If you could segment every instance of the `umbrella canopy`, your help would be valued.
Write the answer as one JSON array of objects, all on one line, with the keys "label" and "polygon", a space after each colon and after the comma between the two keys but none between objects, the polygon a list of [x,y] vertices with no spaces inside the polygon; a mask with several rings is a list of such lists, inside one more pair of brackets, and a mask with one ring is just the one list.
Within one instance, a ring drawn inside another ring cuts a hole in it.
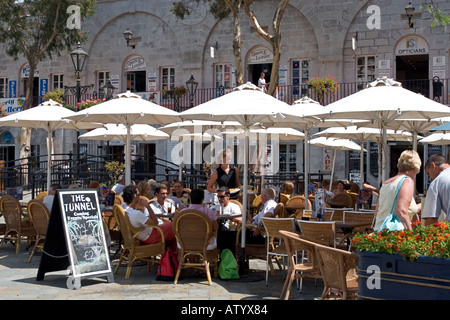
[{"label": "umbrella canopy", "polygon": [[446,120],[449,121],[438,126],[431,129],[429,130],[433,132],[438,131],[450,131],[450,120]]},{"label": "umbrella canopy", "polygon": [[47,190],[49,189],[51,182],[51,160],[52,140],[52,134],[55,129],[73,129],[77,130],[84,129],[89,129],[102,127],[102,125],[95,123],[78,123],[65,118],[75,114],[75,112],[63,107],[61,103],[51,100],[44,102],[37,106],[23,111],[0,118],[0,126],[18,127],[22,127],[36,129],[43,129],[47,131],[48,137],[48,157],[47,180]]},{"label": "umbrella canopy", "polygon": [[[364,154],[363,147],[365,140],[374,141],[381,145],[382,141],[382,131],[378,128],[370,128],[364,127],[350,126],[348,127],[337,127],[329,128],[315,134],[315,136],[328,137],[347,139],[352,139],[360,141],[361,146],[360,148],[361,152],[360,159],[361,181],[361,186],[362,188],[364,173]],[[410,132],[402,131],[396,131],[388,129],[386,133],[387,140],[406,141],[413,142],[413,136]],[[379,169],[381,169],[381,153],[379,153]]]},{"label": "umbrella canopy", "polygon": [[[249,138],[257,137],[257,134],[263,134],[272,135],[276,136],[279,140],[287,141],[296,140],[303,140],[304,136],[304,133],[298,130],[291,128],[271,127],[273,128],[261,129],[251,129],[249,132]],[[221,135],[233,135],[239,138],[245,137],[245,132],[237,130],[238,131],[223,131]]]},{"label": "umbrella canopy", "polygon": [[[430,121],[435,118],[450,116],[450,108],[444,105],[413,92],[403,88],[399,82],[383,77],[369,84],[367,88],[349,96],[330,104],[323,109],[317,116],[324,119],[335,119],[350,118],[362,120],[369,120],[371,124],[383,130],[382,147],[382,180],[384,181],[387,177],[386,162],[387,164],[387,140],[385,136],[386,131],[393,122],[399,120]],[[367,126],[366,122],[360,126]]]},{"label": "umbrella canopy", "polygon": [[[291,121],[300,124],[303,120],[297,116],[289,114],[291,107],[287,104],[265,93],[259,88],[249,82],[245,84],[233,89],[233,91],[227,94],[204,103],[180,113],[180,116],[185,120],[202,120],[225,121],[237,121],[242,125],[245,132],[244,155],[243,186],[243,210],[242,221],[246,221],[247,206],[248,164],[248,152],[249,146],[248,135],[252,125],[260,124],[266,127],[272,127],[275,123]],[[242,250],[241,256],[243,260],[245,256],[245,232],[242,232],[241,248]],[[241,262],[243,267],[244,261]]]},{"label": "umbrella canopy", "polygon": [[[118,140],[126,142],[127,134],[127,129],[125,125],[119,124],[106,124],[104,128],[98,128],[79,136],[80,139],[95,140],[106,140],[104,141]],[[169,135],[149,125],[145,124],[137,124],[131,126],[130,131],[130,136],[131,140],[144,141],[148,141],[169,139]]]},{"label": "umbrella canopy", "polygon": [[127,185],[131,183],[131,152],[130,148],[131,134],[131,126],[135,124],[163,125],[169,123],[180,121],[179,113],[143,99],[139,96],[128,91],[127,92],[118,94],[115,98],[100,104],[91,107],[78,112],[74,115],[66,118],[79,122],[92,122],[116,124],[123,124],[127,128],[127,132],[125,156],[125,181]]},{"label": "umbrella canopy", "polygon": [[424,144],[443,145],[449,145],[450,143],[450,133],[434,133],[420,140],[420,142]]},{"label": "umbrella canopy", "polygon": [[[318,146],[326,148],[330,148],[334,149],[332,164],[332,168],[331,179],[333,179],[334,174],[334,170],[336,158],[336,149],[350,151],[357,151],[362,150],[360,146],[351,140],[347,139],[331,138],[321,137],[310,139],[309,143]],[[330,181],[330,190],[331,192],[332,181]],[[363,150],[362,152],[364,152],[364,148]]]}]

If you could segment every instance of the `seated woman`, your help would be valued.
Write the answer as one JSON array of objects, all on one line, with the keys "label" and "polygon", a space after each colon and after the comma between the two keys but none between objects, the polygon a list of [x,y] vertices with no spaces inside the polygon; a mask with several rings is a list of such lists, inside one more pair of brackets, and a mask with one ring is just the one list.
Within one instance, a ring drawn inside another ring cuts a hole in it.
[{"label": "seated woman", "polygon": [[287,200],[293,195],[294,191],[294,185],[292,181],[285,181],[282,186],[280,196],[280,202],[283,202],[281,203],[286,204]]}]

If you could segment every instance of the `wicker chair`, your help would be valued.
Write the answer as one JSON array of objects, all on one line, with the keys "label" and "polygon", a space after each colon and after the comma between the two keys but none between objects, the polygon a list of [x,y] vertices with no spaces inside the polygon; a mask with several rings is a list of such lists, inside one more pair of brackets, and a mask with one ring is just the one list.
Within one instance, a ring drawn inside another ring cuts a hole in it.
[{"label": "wicker chair", "polygon": [[[289,258],[289,270],[282,291],[281,298],[288,301],[293,281],[300,278],[300,292],[302,289],[302,279],[306,277],[321,278],[319,266],[315,253],[315,243],[309,241],[301,238],[297,233],[289,232],[291,231],[279,230],[280,234],[285,242]],[[307,260],[305,260],[305,254],[302,255],[302,259],[300,263],[298,263],[296,258],[299,251],[306,253]]]},{"label": "wicker chair", "polygon": [[334,221],[311,221],[297,220],[303,238],[313,242],[327,246],[343,249],[347,249],[346,241],[347,237],[340,238],[338,239],[336,235],[336,229]]},{"label": "wicker chair", "polygon": [[[113,212],[121,232],[123,241],[122,246],[122,253],[114,273],[117,273],[123,261],[128,261],[128,265],[125,277],[125,279],[129,279],[131,272],[132,266],[135,261],[147,261],[149,270],[150,270],[151,264],[157,262],[156,257],[164,255],[165,249],[165,243],[164,234],[160,228],[156,226],[150,226],[143,228],[134,228],[131,224],[127,215],[123,208],[119,205],[115,204],[113,208]],[[161,235],[162,241],[158,243],[143,245],[141,245],[137,239],[137,234],[148,228],[155,228]]]},{"label": "wicker chair", "polygon": [[334,196],[330,202],[329,201],[329,205],[333,208],[354,208],[353,203],[351,196],[347,193],[343,192],[345,193],[340,193]]},{"label": "wicker chair", "polygon": [[204,213],[198,210],[189,209],[185,209],[176,214],[172,225],[175,236],[180,247],[178,253],[179,266],[175,277],[174,284],[177,284],[182,268],[191,268],[204,269],[207,276],[208,284],[212,285],[210,270],[210,266],[214,266],[214,276],[217,277],[218,273],[218,265],[219,251],[217,247],[211,250],[207,250],[208,245],[212,237],[217,237],[217,233],[213,229],[213,221]]},{"label": "wicker chair", "polygon": [[281,203],[278,203],[274,210],[274,214],[276,218],[287,218],[285,209],[284,204],[280,202]]},{"label": "wicker chair", "polygon": [[23,211],[18,199],[12,196],[8,195],[3,195],[1,201],[2,211],[6,224],[6,230],[3,238],[0,244],[0,248],[6,240],[14,241],[16,248],[16,253],[19,254],[20,250],[20,246],[21,240],[25,238],[29,242],[36,237],[36,230],[33,225],[28,216],[24,215]]},{"label": "wicker chair", "polygon": [[124,203],[122,196],[118,195],[119,194],[114,194],[114,204],[118,204],[119,205]]},{"label": "wicker chair", "polygon": [[316,245],[315,248],[316,255],[324,284],[324,288],[321,299],[331,298],[331,294],[338,295],[345,300],[349,298],[355,299],[358,288],[358,279],[355,270],[358,264],[358,256],[355,254],[347,251],[320,245]]},{"label": "wicker chair", "polygon": [[45,240],[49,220],[50,216],[50,213],[46,205],[40,200],[35,199],[28,202],[27,207],[27,211],[30,218],[32,222],[37,234],[34,246],[30,256],[27,262],[31,262],[37,248],[43,249],[43,243]]},{"label": "wicker chair", "polygon": [[289,196],[285,194],[281,193],[280,194],[280,202],[284,204],[285,205],[289,199]]},{"label": "wicker chair", "polygon": [[[295,216],[299,214],[299,210],[301,210],[305,209],[305,197],[302,195],[292,196],[285,204],[285,209],[287,213],[288,216]],[[311,202],[308,199],[308,209],[312,208]]]},{"label": "wicker chair", "polygon": [[[262,219],[266,234],[267,239],[266,243],[267,245],[266,262],[267,260],[266,273],[266,286],[268,282],[269,260],[273,257],[276,261],[279,268],[281,269],[281,265],[278,256],[284,257],[288,256],[285,244],[281,237],[280,230],[291,231],[295,231],[295,218],[269,218],[263,217]],[[272,269],[273,274],[274,276],[273,267]]]},{"label": "wicker chair", "polygon": [[41,192],[37,195],[35,199],[43,201],[43,200],[47,195],[47,191],[43,191]]}]

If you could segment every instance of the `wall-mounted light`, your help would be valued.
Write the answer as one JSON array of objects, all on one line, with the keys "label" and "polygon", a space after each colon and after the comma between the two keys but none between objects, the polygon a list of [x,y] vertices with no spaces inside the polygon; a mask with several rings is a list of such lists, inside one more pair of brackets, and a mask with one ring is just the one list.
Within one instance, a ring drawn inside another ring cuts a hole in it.
[{"label": "wall-mounted light", "polygon": [[415,9],[411,2],[405,7],[406,15],[408,18],[408,24],[410,28],[413,28],[414,26],[415,20],[412,20],[412,18],[414,15]]},{"label": "wall-mounted light", "polygon": [[356,51],[357,47],[358,35],[358,31],[356,31],[354,35],[352,37],[352,47],[353,51]]},{"label": "wall-mounted light", "polygon": [[127,30],[123,32],[123,35],[127,43],[127,47],[131,47],[131,48],[135,49],[135,43],[130,43],[133,34],[129,29],[128,27]]},{"label": "wall-mounted light", "polygon": [[218,51],[218,42],[216,41],[216,42],[214,45],[210,45],[210,54],[211,58],[215,58],[215,51]]}]

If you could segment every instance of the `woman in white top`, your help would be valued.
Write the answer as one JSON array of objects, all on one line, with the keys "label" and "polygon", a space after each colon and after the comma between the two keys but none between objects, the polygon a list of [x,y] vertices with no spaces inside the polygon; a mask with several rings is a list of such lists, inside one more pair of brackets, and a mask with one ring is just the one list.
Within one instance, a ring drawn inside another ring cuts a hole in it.
[{"label": "woman in white top", "polygon": [[396,212],[398,219],[403,223],[404,229],[411,229],[411,217],[420,211],[420,206],[417,205],[414,199],[414,192],[415,190],[414,179],[420,170],[421,164],[420,158],[417,152],[412,150],[404,150],[397,161],[398,173],[397,175],[386,180],[380,189],[379,200],[375,210],[376,220],[374,228],[375,231],[381,231],[379,229],[383,223],[386,217],[389,213],[395,200],[396,191],[400,181],[406,176],[406,177],[402,184],[398,194]]}]

